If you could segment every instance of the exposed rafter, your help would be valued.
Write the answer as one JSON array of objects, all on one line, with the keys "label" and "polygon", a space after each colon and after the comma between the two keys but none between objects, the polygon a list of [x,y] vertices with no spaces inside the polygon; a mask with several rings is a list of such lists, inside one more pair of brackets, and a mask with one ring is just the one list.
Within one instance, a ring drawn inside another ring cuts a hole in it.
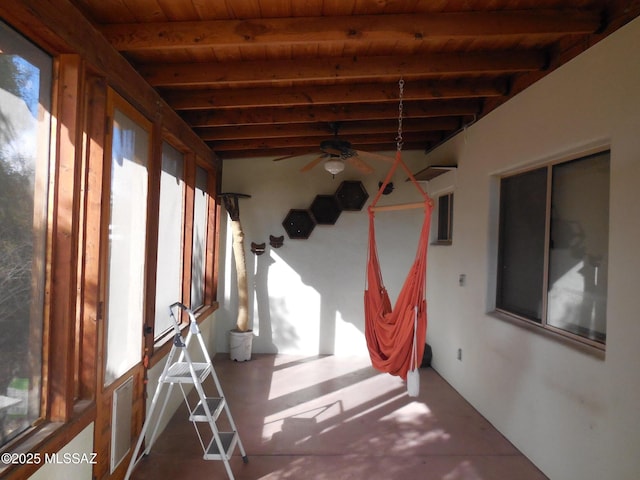
[{"label": "exposed rafter", "polygon": [[340,122],[340,133],[358,149],[393,150],[398,112],[398,80],[404,78],[405,149],[429,150],[465,126],[483,116],[640,14],[640,0],[501,0],[410,2],[367,0],[260,2],[253,0],[220,0],[215,2],[136,0],[72,0],[90,17],[105,40],[130,61],[137,71],[221,158],[252,156],[268,157],[317,152],[318,141],[333,133],[329,123]]},{"label": "exposed rafter", "polygon": [[[260,106],[269,107],[335,104],[337,98],[343,103],[377,103],[398,101],[398,90],[396,82],[392,84],[377,83],[350,85],[300,86],[224,89],[215,88],[203,90],[170,90],[163,97],[175,110],[185,110],[237,108],[246,108]],[[487,79],[440,80],[414,80],[404,94],[405,100],[420,100],[489,97],[505,96],[509,89],[505,78]]]},{"label": "exposed rafter", "polygon": [[229,62],[163,64],[141,65],[138,69],[153,87],[178,87],[229,86],[238,87],[245,86],[270,85],[276,82],[303,83],[341,80],[364,82],[397,80],[402,77],[422,79],[446,76],[502,74],[542,70],[548,62],[546,52],[539,50],[451,53],[435,53],[400,57],[392,56],[374,56],[327,58],[303,60],[257,61],[247,62],[243,61]]},{"label": "exposed rafter", "polygon": [[407,14],[276,18],[208,21],[110,24],[100,28],[117,50],[125,51],[238,46],[253,44],[269,46],[341,42],[388,42],[391,37],[396,42],[419,42],[427,40],[474,39],[478,37],[496,37],[534,35],[559,37],[563,35],[592,33],[601,26],[601,18],[599,12],[574,9],[560,10],[544,10],[465,12],[455,12],[432,14]]}]

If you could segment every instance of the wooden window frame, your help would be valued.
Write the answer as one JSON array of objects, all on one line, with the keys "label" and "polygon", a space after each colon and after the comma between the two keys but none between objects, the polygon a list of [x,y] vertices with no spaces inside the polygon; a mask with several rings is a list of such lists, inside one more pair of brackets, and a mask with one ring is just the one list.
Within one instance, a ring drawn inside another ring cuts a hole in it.
[{"label": "wooden window frame", "polygon": [[[49,158],[49,191],[48,196],[45,298],[43,328],[41,419],[32,427],[2,447],[1,452],[30,453],[43,458],[45,453],[59,450],[67,441],[88,426],[95,414],[96,349],[95,310],[86,296],[90,296],[88,286],[96,284],[91,279],[90,263],[81,259],[91,221],[88,205],[81,200],[81,195],[91,182],[89,167],[95,161],[97,144],[90,145],[88,138],[99,129],[99,115],[90,112],[88,106],[97,99],[93,96],[100,90],[93,79],[88,80],[85,65],[78,55],[66,54],[54,58],[54,79],[52,87],[52,130]],[[19,465],[0,465],[0,475],[9,479],[25,478],[37,470],[42,463]]]},{"label": "wooden window frame", "polygon": [[[185,228],[185,206],[187,185],[185,179],[186,166],[188,151],[182,146],[177,146],[159,133],[160,145],[156,147],[155,140],[153,158],[157,158],[155,152],[159,147],[159,157],[157,163],[160,168],[152,168],[150,173],[150,200],[149,223],[149,232],[154,232],[151,238],[159,238],[161,186],[162,167],[164,147],[165,143],[182,154],[183,164],[182,179],[184,187],[182,192],[183,198],[182,206],[181,233],[184,242]],[[148,295],[152,295],[154,302],[147,302],[147,313],[146,318],[150,319],[145,325],[145,333],[146,337],[145,344],[146,353],[151,352],[155,346],[161,346],[174,336],[171,329],[156,338],[155,325],[156,314],[155,307],[155,299],[157,288],[158,240],[149,244],[148,254],[153,264],[153,272],[148,275],[147,283],[148,287]],[[184,254],[182,260],[182,273],[184,277]],[[183,302],[182,296],[174,300]],[[154,134],[160,129],[155,128]]]},{"label": "wooden window frame", "polygon": [[[107,88],[114,88],[148,118],[153,118],[152,140],[160,145],[163,136],[175,144],[183,144],[194,165],[196,161],[210,171],[209,227],[207,247],[205,304],[197,313],[202,320],[219,307],[216,301],[219,217],[220,207],[216,197],[220,183],[221,162],[173,110],[167,107],[157,94],[72,6],[35,3],[28,8],[15,5],[3,10],[5,22],[18,28],[19,33],[53,55],[55,68],[51,114],[53,119],[50,156],[49,209],[47,215],[47,251],[45,297],[46,354],[55,345],[59,370],[50,365],[43,379],[45,410],[42,422],[2,447],[0,451],[44,454],[58,451],[94,421],[97,426],[97,376],[101,355],[98,327],[102,321],[101,274],[101,212]],[[0,466],[0,476],[10,480],[26,478],[33,474],[42,464]],[[152,363],[160,361],[169,350],[169,343],[155,349],[151,343]],[[148,242],[146,261],[150,263],[158,252],[152,252],[154,242]],[[71,30],[56,29],[62,20],[77,27]],[[155,268],[147,268],[147,280],[155,273]],[[69,224],[69,208],[75,212]],[[149,318],[146,307],[153,303],[146,301],[145,318]],[[155,169],[150,168],[149,174],[152,179]],[[64,346],[70,346],[70,352],[65,352]]]},{"label": "wooden window frame", "polygon": [[[207,216],[207,223],[204,300],[203,305],[194,312],[197,319],[200,323],[219,308],[216,295],[218,282],[216,265],[218,261],[220,204],[217,194],[219,190],[220,172],[186,148],[174,138],[164,132],[158,145],[153,152],[159,152],[159,157],[155,154],[150,179],[153,183],[150,188],[152,212],[156,212],[150,225],[151,238],[157,237],[159,219],[157,213],[159,204],[162,143],[167,142],[173,147],[182,152],[184,156],[184,180],[185,184],[183,210],[183,271],[182,302],[188,305],[191,293],[191,282],[193,219],[196,171],[196,167],[203,167],[207,172],[207,191],[208,195]],[[146,307],[145,338],[145,360],[149,366],[153,366],[162,360],[171,348],[172,331],[155,340],[155,303],[148,301]],[[155,298],[156,280],[157,242],[151,242],[150,261],[147,278],[147,298]]]},{"label": "wooden window frame", "polygon": [[[116,109],[148,134],[147,144],[148,150],[147,162],[144,166],[147,174],[147,189],[145,219],[146,225],[143,256],[144,264],[143,270],[144,284],[142,291],[142,320],[140,326],[143,330],[143,337],[141,343],[145,343],[144,337],[146,332],[148,305],[155,296],[155,290],[149,298],[150,291],[148,281],[151,272],[155,272],[155,263],[151,266],[150,252],[157,242],[149,236],[150,212],[157,211],[157,205],[151,197],[151,172],[157,164],[158,153],[157,140],[154,136],[155,126],[148,118],[126,99],[109,87],[107,94],[107,105],[105,119],[107,123],[104,161],[102,189],[102,209],[101,240],[105,249],[109,248],[109,225],[111,220],[110,201],[112,185],[112,166],[113,159],[112,145],[114,130],[114,121]],[[119,379],[108,385],[104,385],[104,375],[107,364],[108,353],[106,344],[109,329],[108,320],[108,311],[109,269],[109,255],[105,253],[101,260],[103,292],[104,297],[100,303],[104,318],[100,340],[100,345],[103,350],[103,364],[99,366],[98,385],[105,391],[117,388],[126,374],[122,374]],[[129,370],[137,370],[135,365]]]}]

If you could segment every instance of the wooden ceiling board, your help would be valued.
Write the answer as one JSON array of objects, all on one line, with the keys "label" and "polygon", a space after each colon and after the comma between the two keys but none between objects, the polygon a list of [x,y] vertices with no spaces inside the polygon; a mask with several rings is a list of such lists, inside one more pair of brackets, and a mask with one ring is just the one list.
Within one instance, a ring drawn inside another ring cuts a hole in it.
[{"label": "wooden ceiling board", "polygon": [[[263,14],[259,0],[241,0],[243,1],[226,0],[227,6],[232,15],[231,18],[238,19],[262,18]],[[264,9],[268,12],[268,7]]]},{"label": "wooden ceiling board", "polygon": [[133,12],[127,6],[123,0],[115,0],[107,2],[96,2],[93,0],[74,0],[74,5],[95,24],[112,24],[120,22],[134,22],[135,18]]},{"label": "wooden ceiling board", "polygon": [[298,1],[295,0],[291,2],[291,8],[290,15],[296,17],[318,16],[322,16],[322,2],[306,0],[302,0]]},{"label": "wooden ceiling board", "polygon": [[230,12],[227,5],[227,2],[223,1],[197,0],[192,0],[193,6],[197,14],[197,18],[202,20],[219,19],[227,19],[231,18]]},{"label": "wooden ceiling board", "polygon": [[[426,151],[473,119],[482,116],[640,14],[640,0],[184,0],[71,0],[155,89],[162,97],[223,158],[236,158],[240,155],[268,157],[287,151],[298,151],[328,131],[328,122],[341,122],[344,133],[373,148],[393,147],[393,142],[381,144],[374,137],[387,132],[397,120],[398,80],[405,79],[405,116],[418,132],[404,146]],[[449,122],[440,130],[430,129],[424,122],[446,118]],[[386,125],[383,133],[376,124]]]},{"label": "wooden ceiling board", "polygon": [[167,19],[171,21],[188,21],[194,19],[201,19],[198,11],[194,4],[193,0],[146,0],[149,1],[156,1],[159,5]]}]

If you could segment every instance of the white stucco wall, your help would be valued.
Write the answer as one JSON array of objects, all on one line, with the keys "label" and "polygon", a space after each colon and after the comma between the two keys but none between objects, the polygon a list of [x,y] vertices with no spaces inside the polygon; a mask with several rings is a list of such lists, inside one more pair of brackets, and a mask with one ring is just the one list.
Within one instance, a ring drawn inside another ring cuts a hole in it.
[{"label": "white stucco wall", "polygon": [[[640,256],[638,252],[640,192],[640,64],[636,46],[640,43],[640,20],[635,21],[511,100],[425,158],[421,153],[404,155],[415,171],[427,164],[440,164],[455,159],[459,168],[429,183],[429,190],[434,194],[453,190],[455,194],[453,246],[430,246],[428,284],[429,317],[428,340],[434,350],[434,367],[486,417],[552,479],[635,479],[640,471],[640,383],[639,314]],[[611,174],[607,350],[603,359],[492,316],[495,269],[498,174],[580,153],[599,146],[611,147]],[[387,165],[375,165],[379,171],[367,178],[350,169],[334,179],[318,168],[305,175],[297,172],[311,157],[274,163],[262,160],[229,160],[224,163],[223,190],[251,194],[252,199],[241,200],[241,217],[246,233],[247,253],[251,242],[267,242],[267,252],[259,258],[248,253],[247,260],[257,334],[253,352],[365,354],[362,313],[367,233],[367,212],[343,212],[335,226],[317,226],[308,240],[288,240],[280,250],[268,247],[269,234],[284,235],[281,223],[290,208],[307,208],[317,194],[332,194],[342,180],[362,179],[372,199]],[[385,280],[391,291],[397,291],[414,252],[418,223],[415,211],[390,214],[379,240]],[[221,307],[216,320],[216,350],[227,351],[227,332],[234,324],[237,305],[230,241],[223,228],[220,297]],[[396,177],[397,190],[389,200],[398,203],[414,199],[411,185]],[[465,286],[458,286],[459,274],[466,274]],[[462,361],[455,359],[458,348],[463,349]]]},{"label": "white stucco wall", "polygon": [[[430,320],[428,339],[434,350],[434,367],[485,416],[552,479],[636,479],[640,473],[640,383],[639,316],[640,254],[637,247],[640,234],[640,60],[636,47],[640,42],[640,19],[631,24],[540,81],[431,154],[428,162],[435,164],[450,158],[458,159],[458,171],[431,182],[430,189],[455,191],[454,240],[452,247],[435,247],[430,251],[429,278]],[[497,206],[497,175],[515,169],[588,151],[602,145],[611,147],[609,262],[606,354],[604,359],[579,351],[549,337],[536,334],[486,313],[493,308]],[[458,275],[466,274],[466,286],[458,286]],[[463,348],[462,362],[456,359],[457,348]]]},{"label": "white stucco wall", "polygon": [[92,480],[93,467],[92,462],[96,461],[100,462],[104,461],[109,462],[109,459],[101,459],[94,455],[95,449],[93,448],[94,424],[91,423],[59,451],[54,454],[51,452],[47,454],[47,460],[43,454],[41,458],[41,467],[29,478],[33,480]]},{"label": "white stucco wall", "polygon": [[[240,200],[240,215],[245,235],[245,246],[250,292],[250,308],[256,333],[253,352],[260,353],[367,355],[364,333],[363,302],[368,235],[368,216],[366,208],[372,201],[391,164],[383,161],[368,162],[377,170],[374,174],[364,175],[351,165],[333,179],[320,165],[305,174],[298,171],[317,154],[275,162],[265,159],[237,159],[225,161],[222,191],[250,194],[252,198]],[[394,300],[415,255],[423,210],[408,210],[399,212],[381,212],[376,215],[377,237],[385,282]],[[290,209],[307,209],[317,195],[333,195],[344,180],[360,180],[370,195],[362,211],[343,211],[334,225],[317,225],[308,239],[290,239],[283,228],[282,223]],[[216,351],[228,351],[228,331],[235,325],[237,306],[235,266],[232,256],[230,230],[223,224],[221,234],[221,256],[218,298],[221,305],[216,322]],[[405,182],[407,174],[399,168],[394,180],[395,190],[391,195],[382,197],[379,205],[420,201],[420,194],[410,182]],[[403,158],[415,172],[417,162],[424,159],[424,153],[404,152]],[[264,255],[256,256],[249,251],[251,242],[268,244]],[[278,249],[269,246],[269,235],[285,236],[284,245]]]}]

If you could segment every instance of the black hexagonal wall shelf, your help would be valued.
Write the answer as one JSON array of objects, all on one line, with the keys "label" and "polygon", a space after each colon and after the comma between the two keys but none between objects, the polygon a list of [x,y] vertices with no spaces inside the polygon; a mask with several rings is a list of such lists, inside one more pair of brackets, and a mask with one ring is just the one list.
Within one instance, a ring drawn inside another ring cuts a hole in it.
[{"label": "black hexagonal wall shelf", "polygon": [[314,217],[317,224],[328,225],[334,225],[339,217],[342,210],[339,205],[335,195],[317,195],[310,207],[310,211]]},{"label": "black hexagonal wall shelf", "polygon": [[343,181],[338,188],[335,194],[338,203],[341,209],[347,211],[358,211],[363,208],[369,196],[361,181]]},{"label": "black hexagonal wall shelf", "polygon": [[304,209],[290,209],[282,224],[290,239],[308,239],[316,224],[316,222],[309,210]]}]

